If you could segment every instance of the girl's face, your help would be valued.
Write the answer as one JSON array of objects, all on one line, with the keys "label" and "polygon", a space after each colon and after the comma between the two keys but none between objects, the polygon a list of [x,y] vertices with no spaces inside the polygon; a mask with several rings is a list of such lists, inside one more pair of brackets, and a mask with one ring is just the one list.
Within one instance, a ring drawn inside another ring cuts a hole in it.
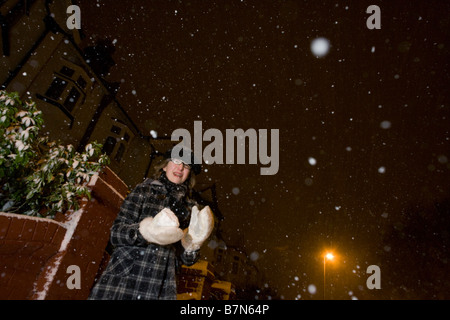
[{"label": "girl's face", "polygon": [[175,160],[175,164],[171,159],[163,169],[166,173],[168,180],[176,184],[181,184],[185,182],[189,176],[190,172],[190,166],[185,164],[178,160]]}]

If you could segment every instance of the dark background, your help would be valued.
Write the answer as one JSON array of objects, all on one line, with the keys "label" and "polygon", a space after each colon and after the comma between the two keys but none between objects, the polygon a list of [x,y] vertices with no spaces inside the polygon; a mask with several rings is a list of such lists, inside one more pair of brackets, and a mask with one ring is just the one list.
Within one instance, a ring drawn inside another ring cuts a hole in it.
[{"label": "dark background", "polygon": [[[337,256],[336,262],[327,264],[327,294],[330,298],[389,299],[417,298],[434,299],[450,298],[448,269],[450,176],[449,121],[449,1],[443,1],[282,1],[80,1],[84,46],[92,46],[105,38],[112,43],[115,64],[104,78],[120,84],[116,97],[146,135],[155,130],[159,137],[167,137],[177,128],[187,128],[193,135],[194,120],[202,121],[203,129],[216,128],[225,133],[225,129],[280,129],[280,155],[279,172],[273,176],[260,176],[259,165],[209,165],[202,178],[217,184],[220,209],[225,217],[222,226],[222,233],[228,245],[240,246],[255,260],[275,298],[323,298],[323,250],[332,248]],[[319,36],[330,40],[331,47],[326,57],[318,58],[310,52],[310,42]],[[381,8],[381,30],[368,30],[366,8],[374,3]],[[368,290],[366,268],[374,264],[380,266],[382,290]],[[315,295],[307,288],[310,284],[317,286]],[[311,157],[318,161],[314,166],[307,160]]]}]

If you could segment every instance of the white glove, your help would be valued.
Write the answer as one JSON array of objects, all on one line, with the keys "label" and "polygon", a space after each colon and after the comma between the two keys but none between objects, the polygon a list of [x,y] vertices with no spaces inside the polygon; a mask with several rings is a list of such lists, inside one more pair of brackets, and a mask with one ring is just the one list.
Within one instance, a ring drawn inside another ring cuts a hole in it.
[{"label": "white glove", "polygon": [[200,212],[196,205],[192,210],[190,223],[188,228],[184,236],[181,240],[181,242],[186,251],[194,251],[199,250],[204,241],[209,237],[214,227],[214,217],[212,212],[209,206],[204,207]]},{"label": "white glove", "polygon": [[163,210],[158,213],[155,217],[148,217],[142,220],[139,226],[139,230],[142,235],[147,241],[151,243],[155,243],[161,245],[166,245],[174,243],[178,241],[183,237],[184,233],[179,227],[179,223],[178,219],[174,213],[168,208],[164,208]]}]

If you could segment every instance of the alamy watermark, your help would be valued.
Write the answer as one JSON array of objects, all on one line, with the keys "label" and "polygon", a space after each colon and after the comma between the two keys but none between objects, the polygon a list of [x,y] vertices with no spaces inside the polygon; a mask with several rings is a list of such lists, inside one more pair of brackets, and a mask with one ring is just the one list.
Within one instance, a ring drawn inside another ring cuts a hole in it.
[{"label": "alamy watermark", "polygon": [[[69,30],[77,29],[81,29],[81,10],[79,6],[75,5],[69,5],[66,11],[67,14],[70,14],[66,21],[66,25]],[[367,20],[366,19],[366,24],[367,28],[371,30],[376,29],[381,29],[381,10],[379,6],[375,5],[371,5],[366,9],[366,13],[371,14]]]},{"label": "alamy watermark", "polygon": [[75,5],[69,5],[66,11],[67,14],[72,14],[67,18],[66,23],[66,25],[69,30],[77,29],[81,29],[81,10],[79,6]]},{"label": "alamy watermark", "polygon": [[[248,129],[245,131],[242,129],[225,129],[225,138],[220,130],[212,128],[203,132],[202,121],[194,121],[194,139],[192,139],[190,132],[186,129],[181,128],[173,131],[171,137],[172,142],[183,140],[172,149],[172,157],[176,157],[180,158],[186,163],[190,164],[191,160],[188,154],[182,152],[183,148],[193,150],[194,156],[194,164],[202,164],[204,159],[205,164],[246,164],[246,148],[248,140],[248,164],[260,164],[268,166],[260,168],[260,175],[275,175],[279,169],[279,129],[270,129],[270,156],[268,147],[269,137],[269,133],[267,129]],[[203,150],[203,144],[204,140],[210,142]]]},{"label": "alamy watermark", "polygon": [[[81,268],[77,265],[71,265],[67,267],[66,273],[71,275],[66,279],[66,285],[69,290],[77,289],[81,289]],[[366,281],[367,288],[371,290],[376,289],[381,289],[381,270],[379,266],[375,265],[369,265],[366,270],[366,274],[370,274]]]},{"label": "alamy watermark", "polygon": [[375,5],[371,5],[366,9],[366,13],[371,14],[366,21],[366,24],[367,28],[371,30],[376,29],[381,29],[381,10],[379,6]]},{"label": "alamy watermark", "polygon": [[366,284],[367,288],[371,290],[374,289],[381,289],[381,270],[379,266],[375,265],[371,265],[367,267],[366,272],[367,274],[371,274],[368,278],[366,282]]},{"label": "alamy watermark", "polygon": [[71,275],[67,278],[66,283],[67,288],[71,290],[76,289],[81,289],[81,270],[79,266],[77,265],[71,265],[67,267],[66,273]]}]

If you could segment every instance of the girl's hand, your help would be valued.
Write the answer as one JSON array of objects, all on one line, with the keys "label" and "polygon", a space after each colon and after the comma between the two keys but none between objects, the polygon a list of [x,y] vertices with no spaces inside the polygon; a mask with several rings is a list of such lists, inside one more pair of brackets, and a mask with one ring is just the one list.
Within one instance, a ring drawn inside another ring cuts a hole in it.
[{"label": "girl's hand", "polygon": [[143,237],[150,243],[155,243],[161,245],[166,245],[174,243],[180,241],[184,235],[183,231],[179,227],[179,223],[178,219],[174,213],[169,209],[165,208],[154,217],[148,217],[142,220],[139,226],[139,230]]},{"label": "girl's hand", "polygon": [[214,227],[214,217],[212,212],[209,206],[207,206],[200,211],[195,205],[192,210],[190,224],[184,235],[182,239],[182,244],[186,251],[194,251],[199,250],[204,241],[209,237]]}]

